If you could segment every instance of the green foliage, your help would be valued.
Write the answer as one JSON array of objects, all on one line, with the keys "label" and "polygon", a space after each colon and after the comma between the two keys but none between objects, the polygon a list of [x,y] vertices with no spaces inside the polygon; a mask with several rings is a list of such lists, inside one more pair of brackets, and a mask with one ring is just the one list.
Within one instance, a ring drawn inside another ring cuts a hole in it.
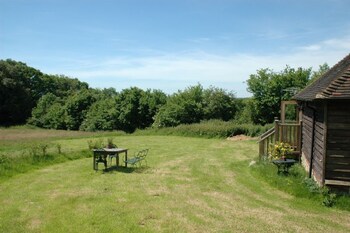
[{"label": "green foliage", "polygon": [[227,122],[220,120],[210,120],[208,121],[203,121],[199,123],[189,124],[181,124],[175,127],[151,128],[144,130],[140,131],[136,131],[136,134],[145,135],[166,135],[189,136],[195,137],[214,138],[226,138],[232,136],[244,134],[245,135],[254,137],[260,135],[271,127],[271,125],[261,126],[262,125],[244,124],[237,124],[232,121]]},{"label": "green foliage", "polygon": [[272,159],[281,159],[288,158],[288,156],[294,151],[288,143],[280,142],[275,143],[277,144],[271,145],[269,152],[269,158]]},{"label": "green foliage", "polygon": [[117,148],[117,146],[118,145],[114,144],[114,139],[112,138],[107,138],[107,143],[105,147],[110,148]]},{"label": "green foliage", "polygon": [[89,109],[87,113],[85,118],[80,127],[80,130],[88,131],[107,130],[112,130],[116,128],[117,121],[118,117],[118,112],[116,108],[116,102],[114,98],[109,98],[107,99],[102,99],[98,101],[95,102]]},{"label": "green foliage", "polygon": [[220,88],[211,87],[204,90],[203,93],[203,119],[205,120],[216,119],[220,119],[226,121],[232,120],[236,113],[237,109],[236,103],[235,96],[233,92],[228,92]]},{"label": "green foliage", "polygon": [[321,204],[322,200],[322,196],[317,194],[316,196],[314,192],[310,192],[309,187],[304,182],[307,175],[305,171],[301,166],[297,164],[293,166],[289,169],[289,175],[278,175],[276,166],[274,166],[271,162],[267,161],[261,161],[256,164],[257,165],[252,167],[252,171],[255,176],[256,177],[261,179],[273,186],[294,196],[301,198],[310,198],[315,200]]},{"label": "green foliage", "polygon": [[103,140],[101,139],[97,139],[95,140],[89,140],[87,141],[89,150],[102,148],[104,147],[103,144]]},{"label": "green foliage", "polygon": [[337,198],[337,194],[331,191],[329,188],[325,187],[320,187],[313,179],[309,178],[305,178],[303,182],[303,184],[305,184],[311,193],[321,196],[322,204],[327,207],[331,207],[336,204]]},{"label": "green foliage", "polygon": [[30,78],[34,75],[40,72],[32,68],[27,67],[24,63],[12,61],[13,60],[0,60],[0,125],[5,125],[3,126],[18,124],[23,124],[27,118],[30,114],[31,110],[35,103],[31,95],[30,86]]},{"label": "green foliage", "polygon": [[253,98],[246,98],[242,99],[238,99],[236,100],[237,112],[235,116],[234,121],[238,124],[254,124],[252,123],[255,122],[254,118],[255,120],[257,116],[256,112],[258,111],[256,110],[257,106],[256,103]]},{"label": "green foliage", "polygon": [[46,123],[43,127],[45,128],[54,129],[67,129],[66,124],[66,118],[64,105],[60,99],[57,99],[49,108],[46,114],[46,115],[43,116]]},{"label": "green foliage", "polygon": [[136,128],[140,128],[142,129],[151,126],[153,123],[154,119],[153,119],[159,110],[161,106],[162,106],[166,103],[167,99],[167,97],[162,91],[158,90],[148,90],[141,93],[141,97],[139,101],[139,114],[141,118],[139,126]]},{"label": "green foliage", "polygon": [[327,187],[323,187],[321,192],[323,197],[323,199],[322,204],[327,207],[331,207],[335,205],[336,203],[337,196],[336,193],[331,192]]},{"label": "green foliage", "polygon": [[265,124],[273,121],[273,118],[279,114],[279,105],[281,100],[289,99],[294,93],[293,91],[303,88],[309,81],[315,79],[325,73],[329,68],[327,64],[320,65],[319,70],[311,73],[311,69],[295,68],[286,67],[282,72],[275,72],[269,69],[262,69],[251,75],[248,81],[248,89],[255,96],[251,99],[236,100],[234,93],[215,87],[203,88],[200,84],[189,87],[170,96],[166,96],[161,90],[143,90],[136,87],[125,89],[118,94],[113,88],[100,90],[96,89],[89,89],[88,84],[62,75],[48,75],[28,66],[24,63],[11,60],[0,60],[0,125],[6,126],[24,123],[32,115],[28,122],[33,125],[45,128],[93,131],[104,130],[121,130],[132,133],[136,129],[143,129],[151,126],[158,127],[173,127],[184,124],[198,123],[204,120],[217,119],[227,121],[234,120],[239,124],[249,123],[260,124]]},{"label": "green foliage", "polygon": [[311,68],[307,69],[299,68],[295,69],[288,66],[282,71],[277,73],[269,69],[261,69],[257,71],[257,74],[252,74],[247,81],[248,87],[248,91],[252,92],[253,96],[256,106],[256,116],[253,123],[264,124],[273,122],[274,117],[279,115],[280,108],[280,104],[282,100],[288,100],[299,90],[305,87],[308,82],[309,82],[311,74]]},{"label": "green foliage", "polygon": [[168,100],[165,105],[160,108],[156,116],[154,121],[153,126],[158,127],[169,127],[176,126],[182,123],[185,124],[198,123],[203,117],[203,110],[202,106],[203,94],[203,89],[201,85],[190,87],[183,91],[179,91],[171,96]]},{"label": "green foliage", "polygon": [[317,71],[313,71],[309,82],[310,83],[314,82],[316,80],[326,73],[330,68],[327,63],[323,63],[325,64],[320,65],[318,70]]},{"label": "green foliage", "polygon": [[126,89],[119,93],[115,92],[113,88],[101,90],[87,89],[76,92],[69,96],[62,99],[50,93],[45,95],[38,101],[38,105],[32,110],[32,118],[27,122],[39,127],[55,129],[62,129],[91,131],[108,130],[122,130],[128,132],[132,132],[137,128],[143,128],[148,127],[152,124],[154,116],[158,110],[165,102],[167,97],[163,92],[156,90],[152,91],[148,90],[147,91],[134,87],[135,88]]},{"label": "green foliage", "polygon": [[0,154],[0,164],[4,164],[9,162],[10,160],[6,155]]},{"label": "green foliage", "polygon": [[28,123],[36,126],[44,128],[61,129],[65,129],[64,114],[63,102],[62,102],[60,98],[57,97],[51,93],[48,93],[40,98],[37,105],[32,111],[32,116],[29,120]]},{"label": "green foliage", "polygon": [[43,96],[51,92],[56,97],[64,98],[68,96],[72,93],[79,90],[88,88],[87,84],[79,81],[78,79],[73,79],[60,75],[47,75],[31,67],[29,67],[24,63],[14,61],[9,59],[7,60],[0,60],[0,125],[6,126],[10,125],[23,124],[30,116],[32,110],[36,105],[38,100]]},{"label": "green foliage", "polygon": [[136,130],[134,129],[149,127],[153,121],[154,114],[159,111],[157,110],[165,103],[166,95],[162,92],[157,90],[151,91],[150,90],[144,91],[136,87],[131,87],[133,88],[125,89],[117,95],[116,100],[116,108],[118,111],[118,115],[116,129],[121,130],[128,132],[132,132]]},{"label": "green foliage", "polygon": [[269,162],[262,161],[252,168],[253,173],[258,177],[273,186],[279,188],[279,189],[299,198],[305,198],[310,199],[316,202],[320,205],[328,207],[336,206],[339,208],[350,210],[349,200],[340,199],[343,201],[343,205],[337,205],[338,201],[342,196],[338,196],[327,187],[321,187],[312,179],[307,177],[307,173],[301,165],[297,164],[289,169],[289,174],[284,176],[276,174],[276,167]]},{"label": "green foliage", "polygon": [[96,97],[92,91],[84,90],[79,92],[78,92],[71,96],[67,98],[65,105],[65,118],[66,128],[70,130],[78,130],[81,124],[85,118],[89,108],[96,101]]},{"label": "green foliage", "polygon": [[63,75],[49,75],[40,73],[40,75],[34,75],[31,79],[31,90],[33,98],[37,101],[44,95],[51,93],[56,96],[61,98],[65,98],[76,92],[81,90],[88,89],[88,84],[84,82],[79,81],[78,79],[74,79],[67,77]]},{"label": "green foliage", "polygon": [[223,89],[211,87],[206,90],[199,84],[188,88],[183,91],[179,91],[168,98],[168,100],[165,105],[161,107],[155,117],[153,125],[155,127],[173,127],[182,124],[189,124],[198,123],[203,120],[218,119],[227,121],[234,118],[236,110],[235,98],[233,93],[227,92]]}]

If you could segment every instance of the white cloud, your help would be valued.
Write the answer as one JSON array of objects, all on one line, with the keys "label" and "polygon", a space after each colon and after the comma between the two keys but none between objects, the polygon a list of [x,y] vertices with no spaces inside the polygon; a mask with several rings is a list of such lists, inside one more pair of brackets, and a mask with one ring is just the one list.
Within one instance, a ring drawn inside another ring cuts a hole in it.
[{"label": "white cloud", "polygon": [[176,54],[160,55],[165,53],[158,53],[153,56],[127,57],[119,57],[109,58],[101,61],[91,60],[85,62],[80,62],[83,66],[78,65],[74,68],[63,71],[63,73],[80,79],[87,82],[93,87],[121,87],[126,88],[130,86],[137,86],[141,88],[151,88],[162,89],[167,92],[171,93],[199,82],[205,86],[213,85],[237,92],[237,96],[249,96],[245,89],[244,81],[248,79],[250,74],[254,74],[259,68],[270,68],[276,71],[282,70],[287,64],[293,67],[312,67],[315,69],[326,61],[331,67],[350,52],[350,37],[326,40],[315,44],[306,45],[292,50],[288,53],[278,54],[268,54],[263,56],[252,54],[238,54],[224,55],[201,52],[181,52]]}]

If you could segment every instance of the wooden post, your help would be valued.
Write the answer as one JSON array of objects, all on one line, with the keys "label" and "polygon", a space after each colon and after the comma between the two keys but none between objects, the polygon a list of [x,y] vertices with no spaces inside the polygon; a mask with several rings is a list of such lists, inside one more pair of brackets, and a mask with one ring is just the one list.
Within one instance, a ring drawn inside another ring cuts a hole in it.
[{"label": "wooden post", "polygon": [[264,155],[264,147],[265,141],[263,140],[264,141],[260,141],[259,144],[259,158],[261,159]]},{"label": "wooden post", "polygon": [[[280,120],[281,118],[281,123],[285,123],[286,106],[286,101],[281,101],[281,114],[280,118],[281,116]],[[276,118],[275,119],[276,121]]]},{"label": "wooden post", "polygon": [[276,144],[279,140],[279,121],[277,117],[275,117],[275,122],[274,120],[275,126],[274,125],[275,128],[275,142]]}]

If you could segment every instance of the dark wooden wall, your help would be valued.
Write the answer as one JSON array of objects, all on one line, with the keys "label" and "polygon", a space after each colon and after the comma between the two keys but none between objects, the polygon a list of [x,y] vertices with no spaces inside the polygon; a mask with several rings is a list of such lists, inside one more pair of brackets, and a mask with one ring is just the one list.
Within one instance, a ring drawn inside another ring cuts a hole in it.
[{"label": "dark wooden wall", "polygon": [[335,180],[350,181],[350,100],[340,100],[336,101],[328,101],[328,115],[327,140],[327,144],[326,163],[325,167],[326,171],[325,179]]},{"label": "dark wooden wall", "polygon": [[[303,104],[302,129],[302,152],[306,161],[306,165],[309,166],[311,159],[311,154],[313,151],[312,171],[315,177],[318,182],[322,183],[324,178],[324,157],[325,153],[324,142],[325,138],[324,136],[325,130],[324,107],[324,103],[320,102],[314,103]],[[314,137],[314,143],[312,146],[312,137]]]}]

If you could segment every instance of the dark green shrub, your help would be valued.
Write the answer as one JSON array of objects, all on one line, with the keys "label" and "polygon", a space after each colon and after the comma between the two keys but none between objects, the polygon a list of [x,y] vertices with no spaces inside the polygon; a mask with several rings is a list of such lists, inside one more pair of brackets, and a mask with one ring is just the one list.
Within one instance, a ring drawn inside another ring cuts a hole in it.
[{"label": "dark green shrub", "polygon": [[102,99],[94,103],[90,108],[87,113],[85,118],[80,127],[80,130],[88,131],[107,130],[112,130],[116,128],[118,113],[116,107],[116,102],[114,98],[111,98],[107,99]]},{"label": "dark green shrub", "polygon": [[168,135],[187,136],[199,137],[212,138],[225,138],[242,134],[249,136],[255,137],[261,134],[273,126],[269,125],[265,126],[258,125],[248,124],[241,124],[239,125],[232,121],[227,122],[220,120],[210,120],[208,121],[203,121],[199,123],[191,124],[181,124],[175,127],[151,128],[141,131],[140,130],[135,133],[140,134],[147,135],[154,134]]},{"label": "dark green shrub", "polygon": [[11,160],[5,155],[1,154],[0,157],[0,165],[3,164],[7,163]]},{"label": "dark green shrub", "polygon": [[327,207],[331,207],[336,204],[337,195],[329,190],[327,187],[323,187],[322,189],[321,187],[321,193],[323,197],[323,199],[322,204]]}]

